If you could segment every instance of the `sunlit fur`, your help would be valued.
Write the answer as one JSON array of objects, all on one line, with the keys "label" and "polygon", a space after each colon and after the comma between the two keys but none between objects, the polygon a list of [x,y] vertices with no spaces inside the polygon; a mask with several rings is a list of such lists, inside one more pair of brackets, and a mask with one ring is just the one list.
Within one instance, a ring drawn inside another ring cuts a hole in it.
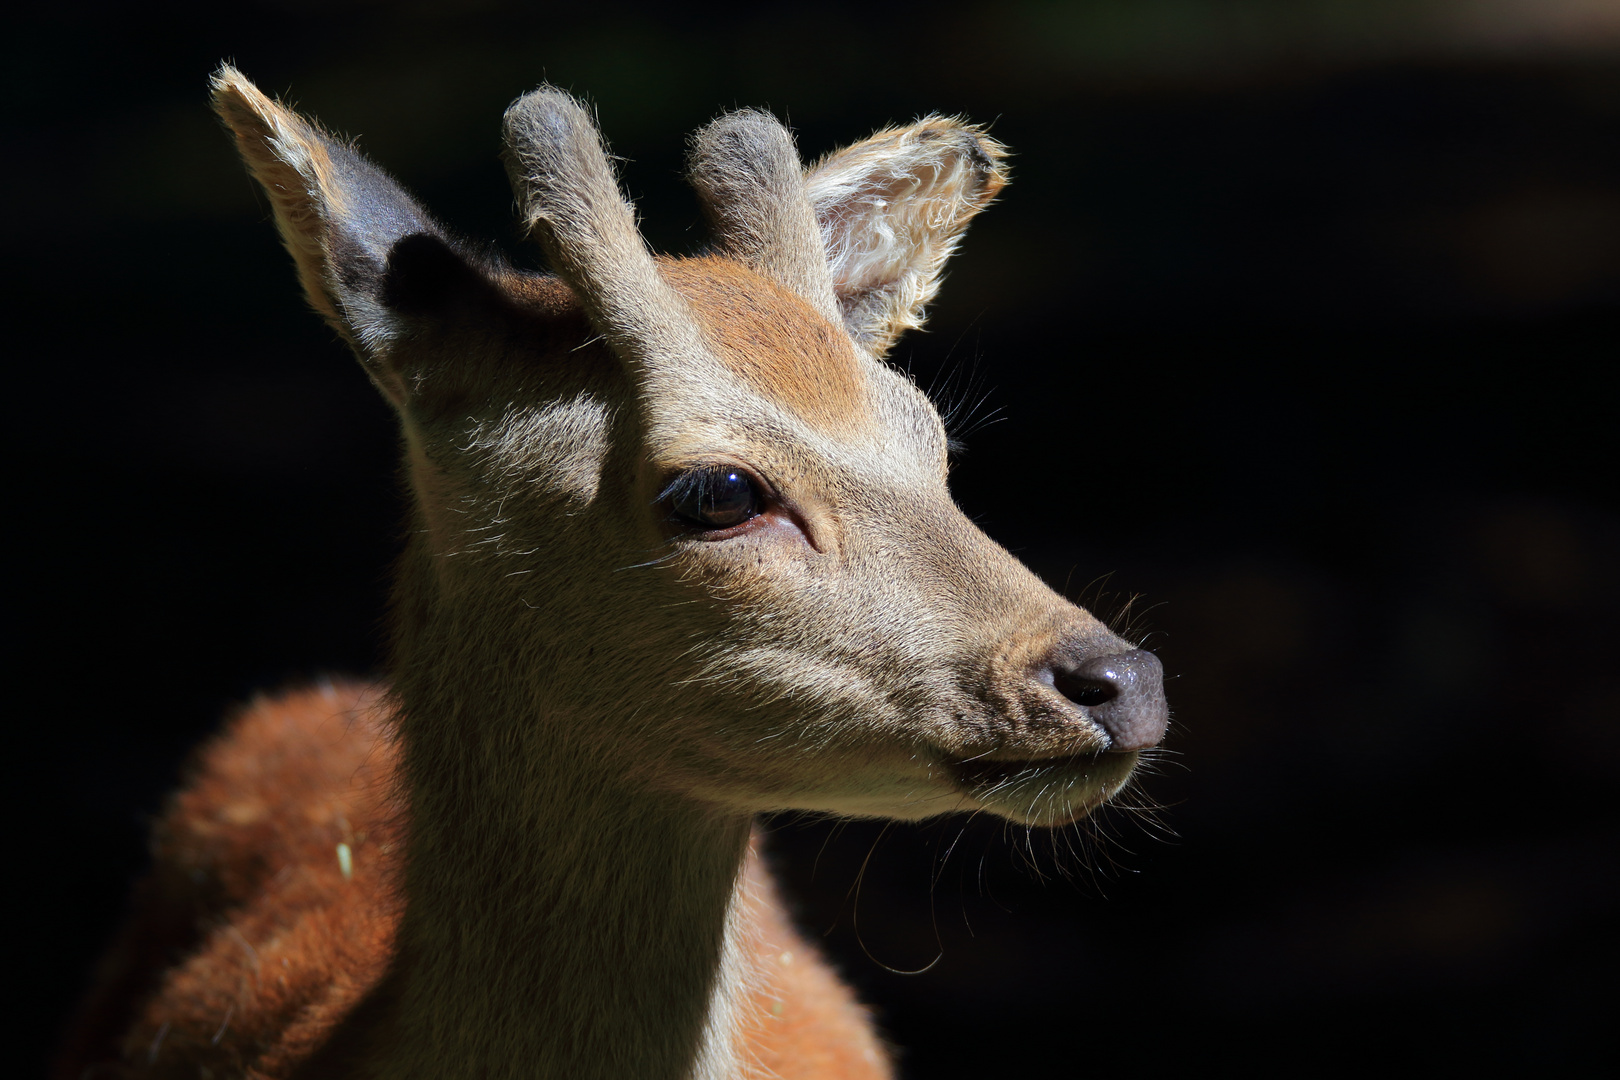
[{"label": "sunlit fur", "polygon": [[885,354],[902,331],[922,326],[924,309],[937,293],[944,264],[955,251],[968,223],[1006,185],[1005,148],[979,128],[954,119],[932,116],[907,127],[887,129],[818,162],[806,176],[807,196],[822,225],[826,255],[852,336],[878,354]]},{"label": "sunlit fur", "polygon": [[[176,795],[154,830],[154,872],[137,891],[130,919],[99,967],[55,1076],[289,1076],[327,1044],[338,1025],[379,986],[393,951],[401,909],[398,885],[405,826],[386,689],[361,683],[328,684],[257,700],[196,754],[188,786]],[[788,923],[760,861],[756,840],[748,852],[741,889],[742,959],[747,975],[739,999],[736,1053],[759,1076],[878,1077],[886,1074],[884,1055],[863,1010]],[[338,845],[348,848],[348,873]]]},{"label": "sunlit fur", "polygon": [[[570,96],[542,87],[506,113],[507,162],[522,219],[557,276],[524,275],[461,247],[383,173],[225,68],[214,79],[216,105],[269,200],[313,306],[339,330],[400,416],[412,503],[410,541],[397,569],[389,704],[341,707],[364,719],[372,768],[388,775],[402,853],[361,886],[380,848],[354,847],[355,880],[336,879],[327,833],[298,857],[265,855],[295,876],[318,862],[333,905],[372,905],[347,997],[261,1017],[260,988],[228,945],[240,936],[262,960],[281,917],[271,886],[221,914],[155,998],[135,995],[121,1057],[128,1069],[187,1072],[224,1044],[246,1075],[680,1077],[885,1075],[878,1043],[847,994],[791,933],[751,851],[752,816],[784,808],[907,819],[984,809],[1032,826],[1073,821],[1125,785],[1137,755],[1112,752],[1098,724],[1032,673],[1063,642],[1110,655],[1130,647],[1052,591],[960,514],[946,490],[946,435],[927,397],[880,358],[897,334],[916,323],[968,221],[1004,184],[1003,149],[974,126],[936,117],[883,133],[802,171],[788,133],[762,112],[723,117],[694,140],[692,173],[716,236],[698,259],[657,258],[646,249],[591,118]],[[749,471],[771,508],[735,533],[705,535],[658,500],[680,473],[722,465]],[[244,720],[205,756],[196,785],[175,804],[174,829],[219,810],[203,793],[258,736]],[[260,1017],[252,1040],[231,1035],[230,1009]],[[175,871],[161,848],[157,880]]]}]

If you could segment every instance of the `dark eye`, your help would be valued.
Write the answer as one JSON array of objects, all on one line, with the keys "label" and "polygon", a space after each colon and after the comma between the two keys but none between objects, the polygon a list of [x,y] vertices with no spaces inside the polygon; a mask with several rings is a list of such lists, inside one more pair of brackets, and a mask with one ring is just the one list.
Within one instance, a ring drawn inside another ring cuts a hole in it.
[{"label": "dark eye", "polygon": [[752,479],[744,472],[737,469],[720,467],[693,470],[678,477],[665,494],[676,514],[694,524],[713,530],[731,528],[757,516],[764,511],[764,501]]}]

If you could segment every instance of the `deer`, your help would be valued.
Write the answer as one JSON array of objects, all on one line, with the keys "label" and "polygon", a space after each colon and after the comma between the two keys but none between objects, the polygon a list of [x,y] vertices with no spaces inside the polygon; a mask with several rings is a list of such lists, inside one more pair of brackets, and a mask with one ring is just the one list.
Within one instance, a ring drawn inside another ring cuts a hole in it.
[{"label": "deer", "polygon": [[903,331],[919,327],[969,223],[1007,184],[1006,149],[978,125],[937,115],[878,133],[805,166],[788,128],[764,110],[726,112],[690,137],[688,175],[708,226],[708,245],[692,256],[655,255],[643,238],[591,112],[568,92],[542,85],[504,114],[504,156],[524,234],[539,244],[548,270],[529,271],[452,233],[360,152],[224,65],[211,78],[213,106],[265,196],[309,303],[348,345],[398,417],[410,526],[393,589],[391,658],[386,683],[331,681],[256,700],[204,747],[154,830],[153,865],[72,1029],[57,1076],[790,1078],[891,1076],[892,1058],[867,1011],[795,928],[763,862],[759,815],[784,810],[909,821],[969,810],[1039,829],[1078,821],[1119,793],[1168,726],[1161,662],[1050,588],[960,512],[948,491],[949,443],[935,404],[885,357]]}]

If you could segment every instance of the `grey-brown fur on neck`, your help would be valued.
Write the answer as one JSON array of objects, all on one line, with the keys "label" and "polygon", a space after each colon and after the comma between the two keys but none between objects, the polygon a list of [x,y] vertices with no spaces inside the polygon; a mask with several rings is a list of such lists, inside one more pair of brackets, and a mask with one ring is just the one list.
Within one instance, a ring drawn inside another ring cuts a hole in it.
[{"label": "grey-brown fur on neck", "polygon": [[[760,112],[720,118],[695,140],[692,174],[719,235],[712,257],[663,261],[648,250],[589,115],[552,87],[523,97],[507,111],[508,165],[524,221],[560,277],[531,278],[467,256],[379,169],[355,176],[330,166],[337,144],[227,71],[215,90],[249,165],[267,186],[312,302],[341,327],[400,414],[413,510],[409,546],[396,578],[394,675],[411,816],[404,925],[371,1073],[441,1075],[443,1053],[484,1073],[721,1077],[740,1070],[727,1040],[737,1021],[736,900],[749,816],[782,807],[906,818],[979,807],[1038,824],[1073,812],[1066,789],[1013,807],[957,782],[954,764],[983,754],[1086,755],[1107,738],[1030,673],[1058,640],[1111,640],[1092,617],[1057,596],[962,515],[949,498],[939,417],[918,389],[875,358],[920,312],[966,223],[1001,185],[995,143],[962,123],[934,118],[831,155],[804,179],[787,131]],[[781,500],[758,532],[706,539],[657,500],[672,476],[719,466],[753,471]],[[1130,768],[1111,780],[1073,779],[1077,798],[1107,797]],[[838,232],[861,214],[887,226],[853,238]]]}]

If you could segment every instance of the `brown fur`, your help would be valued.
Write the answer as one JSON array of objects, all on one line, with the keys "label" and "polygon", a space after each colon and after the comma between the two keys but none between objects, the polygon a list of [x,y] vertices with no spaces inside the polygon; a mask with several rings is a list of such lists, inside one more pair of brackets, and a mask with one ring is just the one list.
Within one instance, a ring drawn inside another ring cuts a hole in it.
[{"label": "brown fur", "polygon": [[[239,1076],[268,1079],[293,1076],[382,978],[393,951],[400,910],[397,879],[404,850],[397,754],[386,719],[386,693],[378,686],[343,682],[260,699],[233,719],[196,757],[189,785],[176,794],[154,831],[154,869],[137,894],[131,917],[100,970],[54,1076],[61,1078]],[[749,850],[747,920],[759,978],[750,988],[738,1053],[768,1076],[878,1078],[888,1074],[866,1014],[791,926],[760,863],[758,837]],[[341,842],[350,846],[352,875],[344,877],[336,849]],[[147,981],[173,953],[179,958],[154,985]]]},{"label": "brown fur", "polygon": [[[106,1063],[107,1075],[196,1076],[201,1068],[219,1075],[286,1076],[375,983],[386,967],[400,910],[394,885],[403,844],[399,804],[392,794],[398,755],[387,733],[380,690],[361,684],[337,684],[258,701],[198,753],[189,785],[177,794],[154,830],[154,869],[137,894],[132,918],[97,977],[88,1008],[55,1075],[77,1078],[87,1066]],[[180,958],[152,984],[149,951],[175,950]],[[337,845],[351,851],[351,877],[343,876]]]},{"label": "brown fur", "polygon": [[812,427],[836,435],[849,435],[870,422],[866,399],[866,384],[859,359],[847,337],[814,310],[805,300],[735,262],[713,257],[663,263],[664,276],[691,304],[717,347],[718,359],[765,399],[781,404]]},{"label": "brown fur", "polygon": [[[945,433],[927,398],[877,357],[920,314],[967,223],[1004,182],[1001,147],[972,126],[934,117],[831,156],[801,178],[790,137],[765,113],[718,119],[694,144],[693,169],[720,243],[709,258],[658,260],[645,247],[587,111],[552,87],[524,96],[506,112],[507,162],[523,219],[559,277],[524,276],[462,248],[386,175],[225,68],[215,78],[216,105],[271,202],[313,304],[337,324],[400,417],[413,507],[408,547],[396,572],[391,706],[351,686],[259,704],[214,743],[160,831],[157,864],[63,1069],[113,1051],[128,1070],[360,1077],[469,1075],[721,1080],[746,1076],[885,1077],[888,1064],[862,1010],[791,930],[759,864],[753,815],[784,808],[908,819],[983,808],[1032,826],[1068,822],[1114,794],[1132,774],[1136,751],[1111,745],[1105,718],[1057,687],[1088,662],[1118,662],[1130,647],[1049,589],[962,516],[945,489]],[[713,529],[662,497],[671,480],[723,465],[761,478],[760,512],[733,531]],[[338,865],[338,843],[353,853],[352,881]]]},{"label": "brown fur", "polygon": [[768,113],[747,109],[720,116],[692,137],[688,176],[710,225],[716,251],[765,275],[836,324],[843,322],[821,238],[822,228],[807,200],[802,164],[790,133]]},{"label": "brown fur", "polygon": [[889,1076],[887,1053],[873,1031],[867,1010],[860,1006],[819,955],[793,927],[760,858],[757,832],[746,869],[749,898],[748,917],[757,980],[751,987],[739,1034],[739,1057],[756,1076],[811,1080],[879,1080]]}]

